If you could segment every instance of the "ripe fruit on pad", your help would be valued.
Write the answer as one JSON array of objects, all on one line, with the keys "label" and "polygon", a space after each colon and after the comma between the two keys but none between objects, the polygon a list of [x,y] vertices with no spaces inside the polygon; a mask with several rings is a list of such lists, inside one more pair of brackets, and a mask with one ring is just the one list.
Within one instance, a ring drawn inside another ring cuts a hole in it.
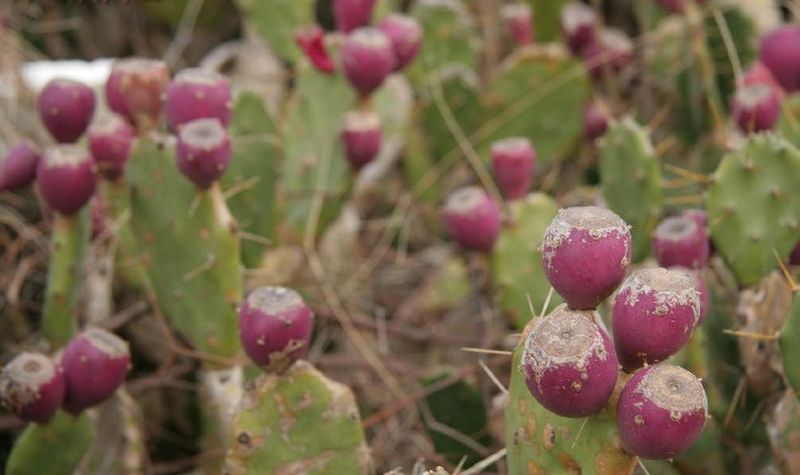
[{"label": "ripe fruit on pad", "polygon": [[630,227],[617,215],[611,210],[592,206],[563,208],[546,230],[542,242],[542,263],[549,281],[570,307],[574,309],[593,309],[614,291],[623,279],[631,260],[631,240]]},{"label": "ripe fruit on pad", "polygon": [[369,27],[363,27],[355,30],[347,36],[341,50],[341,58],[345,74],[351,85],[363,96],[369,95],[381,85],[394,68],[395,62],[392,44],[388,36],[378,29]]},{"label": "ripe fruit on pad", "polygon": [[87,149],[77,145],[57,145],[46,149],[37,166],[36,182],[43,198],[49,207],[58,212],[65,215],[73,214],[82,208],[89,200],[96,188],[96,179],[93,160]]},{"label": "ripe fruit on pad", "polygon": [[529,139],[522,137],[506,138],[491,144],[490,153],[493,172],[497,184],[506,199],[517,199],[525,196],[528,191],[536,158],[536,152]]},{"label": "ripe fruit on pad", "polygon": [[10,148],[0,164],[0,191],[11,190],[17,190],[29,185],[35,180],[37,164],[40,159],[39,153],[35,146],[29,142],[23,141]]},{"label": "ripe fruit on pad", "polygon": [[573,55],[580,56],[588,45],[594,41],[597,21],[596,14],[593,8],[585,4],[578,2],[571,2],[562,7],[560,18],[562,31],[564,35],[568,47]]},{"label": "ripe fruit on pad", "polygon": [[618,362],[609,337],[595,322],[600,318],[596,311],[581,311],[571,310],[563,303],[550,314],[537,321],[525,339],[520,364],[528,387],[534,398],[548,410],[563,417],[585,417],[599,412],[605,405],[613,392],[618,374]]},{"label": "ripe fruit on pad", "polygon": [[619,73],[629,65],[633,59],[634,46],[632,41],[623,31],[612,28],[606,28],[592,41],[583,49],[583,56],[592,78],[596,81],[601,81],[607,71],[613,74]]},{"label": "ripe fruit on pad", "polygon": [[37,108],[40,118],[56,141],[62,143],[73,143],[83,134],[93,117],[95,106],[95,98],[93,90],[87,85],[72,80],[59,78],[49,81],[40,93],[37,100]]},{"label": "ripe fruit on pad", "polygon": [[146,130],[153,127],[157,124],[162,111],[164,92],[170,80],[167,65],[163,61],[150,59],[136,58],[128,58],[114,63],[105,87],[106,99],[109,106],[113,111],[121,115],[139,130]]},{"label": "ripe fruit on pad", "polygon": [[390,14],[383,19],[378,25],[378,29],[382,31],[390,40],[394,54],[394,71],[399,70],[410,64],[417,55],[420,49],[422,41],[422,29],[418,21],[414,18],[410,16],[398,14]]},{"label": "ripe fruit on pad", "polygon": [[181,125],[197,119],[208,118],[217,118],[226,128],[230,121],[232,110],[231,86],[225,77],[214,71],[197,68],[191,68],[180,71],[166,89],[165,114],[168,127],[174,131],[178,131]]},{"label": "ripe fruit on pad", "polygon": [[501,221],[500,209],[498,205],[486,191],[476,186],[467,186],[454,191],[448,196],[443,210],[444,226],[449,236],[465,249],[478,251],[489,252],[493,247],[499,234]]},{"label": "ripe fruit on pad", "polygon": [[24,352],[18,355],[0,371],[0,400],[7,409],[25,421],[41,423],[46,423],[62,405],[65,391],[65,383],[62,369],[44,354]]},{"label": "ripe fruit on pad", "polygon": [[111,397],[124,380],[130,364],[130,351],[127,343],[114,334],[98,328],[91,327],[76,335],[68,344],[61,358],[66,384],[64,408],[75,415]]},{"label": "ripe fruit on pad", "polygon": [[626,384],[620,396],[617,406],[617,421],[620,438],[624,449],[631,454],[650,459],[664,459],[676,457],[689,448],[701,434],[708,416],[707,397],[701,381],[690,372],[678,366],[660,364],[639,370]]},{"label": "ripe fruit on pad", "polygon": [[207,188],[222,176],[227,169],[231,156],[231,147],[229,135],[219,120],[212,118],[205,118],[186,123],[180,128],[177,141],[177,164],[180,171],[200,188]]},{"label": "ripe fruit on pad", "polygon": [[123,176],[126,164],[129,157],[131,145],[135,136],[135,132],[129,124],[120,116],[116,114],[110,114],[99,118],[91,125],[87,133],[90,151],[97,168],[98,173],[108,180],[117,180]]},{"label": "ripe fruit on pad", "polygon": [[369,23],[376,0],[333,0],[333,11],[335,23],[338,30],[344,33],[348,33],[353,30]]},{"label": "ripe fruit on pad", "polygon": [[648,364],[653,364],[663,360],[676,353],[688,340],[700,317],[700,306],[699,295],[694,278],[686,272],[661,268],[644,268],[635,270],[627,277],[615,295],[612,314],[612,331],[618,356],[623,369],[629,372]]},{"label": "ripe fruit on pad", "polygon": [[654,253],[659,264],[664,267],[679,266],[690,268],[702,268],[707,264],[710,251],[709,239],[705,226],[699,225],[697,220],[685,215],[665,218],[654,231],[652,241]]},{"label": "ripe fruit on pad", "polygon": [[513,39],[517,46],[525,46],[533,43],[533,12],[531,6],[526,3],[520,2],[504,5],[501,10],[501,15],[506,23],[509,34]]},{"label": "ripe fruit on pad", "polygon": [[270,286],[257,288],[248,294],[239,311],[239,324],[240,340],[245,351],[255,364],[270,373],[280,373],[287,369],[292,363],[306,354],[309,345],[314,319],[312,312],[303,299],[296,291],[287,288]]},{"label": "ripe fruit on pad", "polygon": [[584,135],[588,140],[593,140],[604,135],[609,125],[610,114],[605,104],[598,100],[593,100],[585,107],[582,118],[582,123]]},{"label": "ripe fruit on pad", "polygon": [[735,93],[732,102],[732,111],[733,117],[741,131],[747,133],[759,132],[773,129],[781,116],[781,100],[778,90],[766,84],[757,84],[749,86],[740,86]]},{"label": "ripe fruit on pad", "polygon": [[356,110],[348,112],[344,117],[342,130],[340,136],[344,149],[345,155],[353,170],[359,170],[373,160],[379,152],[382,144],[382,133],[380,120],[377,114],[371,111]]},{"label": "ripe fruit on pad", "polygon": [[800,91],[800,24],[781,26],[765,36],[762,40],[760,48],[760,60],[772,73],[775,78],[788,93]]}]

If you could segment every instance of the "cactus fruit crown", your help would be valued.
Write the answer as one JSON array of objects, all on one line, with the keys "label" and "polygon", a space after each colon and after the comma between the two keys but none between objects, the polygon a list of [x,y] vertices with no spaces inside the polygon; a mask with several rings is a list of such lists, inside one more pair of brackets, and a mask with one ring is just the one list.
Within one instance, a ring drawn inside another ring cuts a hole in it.
[{"label": "cactus fruit crown", "polygon": [[412,44],[421,39],[422,35],[422,30],[415,18],[405,15],[393,13],[386,16],[385,21],[389,21],[394,24],[402,26],[408,35],[404,37],[405,43]]},{"label": "cactus fruit crown", "polygon": [[502,6],[501,11],[501,15],[506,19],[519,17],[526,16],[531,14],[531,8],[528,4],[524,3],[515,3],[511,4],[507,4]]},{"label": "cactus fruit crown", "polygon": [[0,394],[6,395],[4,399],[4,404],[16,406],[8,409],[17,410],[33,402],[39,395],[38,387],[52,380],[57,369],[53,363],[47,356],[37,353],[23,352],[6,365],[0,373]]},{"label": "cactus fruit crown", "polygon": [[601,39],[603,44],[608,48],[615,50],[628,50],[633,48],[632,40],[621,31],[613,28],[609,28],[601,31]]},{"label": "cactus fruit crown", "polygon": [[[599,328],[594,321],[597,312],[591,311],[578,311],[570,309],[563,303],[553,311],[549,316],[538,322],[526,339],[520,365],[529,380],[532,376],[539,383],[545,370],[561,364],[571,364],[581,371],[585,371],[589,360],[593,355],[604,362],[608,357]],[[531,370],[533,374],[527,374]]]},{"label": "cactus fruit crown", "polygon": [[54,168],[66,166],[70,166],[75,167],[87,161],[92,161],[91,156],[84,147],[77,145],[58,145],[48,149],[45,156],[44,165],[45,168]]},{"label": "cactus fruit crown", "polygon": [[474,211],[480,207],[484,200],[485,194],[482,188],[475,186],[468,186],[457,190],[450,194],[447,199],[444,208],[446,212],[461,215],[469,215]]},{"label": "cactus fruit crown", "polygon": [[655,292],[656,304],[654,315],[665,315],[669,313],[669,309],[679,305],[691,305],[696,325],[700,316],[700,306],[699,295],[693,277],[684,271],[661,268],[644,268],[633,271],[618,289],[617,294],[621,295],[626,292],[625,303],[629,306],[634,306],[643,293]]},{"label": "cactus fruit crown", "polygon": [[[590,206],[562,208],[545,234],[542,244],[542,249],[558,249],[569,237],[573,229],[586,230],[591,238],[597,240],[603,239],[613,232],[621,234],[626,234],[630,232],[630,226],[611,210]],[[549,251],[544,254],[547,267],[551,268],[554,251]],[[627,267],[627,248],[620,263],[621,268]],[[627,240],[624,245],[628,246]]]},{"label": "cactus fruit crown", "polygon": [[656,229],[655,233],[659,238],[674,241],[680,241],[696,233],[698,225],[697,221],[687,216],[683,215],[681,216],[671,217],[662,221]]},{"label": "cactus fruit crown", "polygon": [[[304,305],[302,297],[295,291],[289,288],[273,286],[261,287],[253,291],[248,295],[246,300],[249,307],[269,315],[283,315],[286,311],[300,307]],[[289,321],[284,322],[288,325]]]},{"label": "cactus fruit crown", "polygon": [[498,152],[527,151],[531,146],[530,141],[524,137],[511,137],[494,142],[491,147],[491,152]]},{"label": "cactus fruit crown", "polygon": [[179,71],[176,75],[174,81],[178,82],[195,84],[214,85],[222,81],[225,81],[225,77],[216,71],[200,68],[189,68]]},{"label": "cactus fruit crown", "polygon": [[587,5],[577,2],[572,2],[566,5],[565,5],[562,11],[562,24],[567,33],[572,33],[582,26],[590,23],[594,23],[595,19],[595,11]]},{"label": "cactus fruit crown", "polygon": [[345,114],[344,121],[344,129],[349,132],[368,131],[380,128],[380,119],[376,113],[369,111],[362,111],[351,111]]},{"label": "cactus fruit crown", "polygon": [[88,129],[88,135],[101,134],[110,134],[117,131],[119,127],[127,125],[127,122],[122,119],[122,117],[117,114],[111,113],[105,113],[97,116]]},{"label": "cactus fruit crown", "polygon": [[651,371],[646,374],[638,384],[636,391],[641,393],[650,401],[661,408],[675,413],[674,418],[680,418],[679,414],[700,409],[708,413],[708,403],[704,389],[700,380],[690,372],[682,367],[671,365],[656,365]]},{"label": "cactus fruit crown", "polygon": [[744,86],[739,88],[736,93],[736,100],[742,107],[751,108],[758,106],[762,101],[770,96],[774,93],[771,87],[765,84],[753,84],[755,85]]},{"label": "cactus fruit crown", "polygon": [[357,29],[350,34],[350,39],[354,42],[370,48],[382,48],[391,47],[390,38],[381,31],[376,28],[368,27],[362,27]]},{"label": "cactus fruit crown", "polygon": [[206,118],[192,121],[185,124],[181,127],[179,134],[182,141],[196,147],[209,150],[219,146],[227,140],[227,135],[224,128],[217,118]]},{"label": "cactus fruit crown", "polygon": [[91,342],[95,348],[112,358],[128,357],[129,353],[128,343],[114,334],[97,328],[88,328],[83,332],[83,336]]},{"label": "cactus fruit crown", "polygon": [[162,68],[165,64],[160,60],[145,58],[135,57],[133,58],[129,58],[123,59],[117,62],[114,67],[125,71],[144,70],[154,67]]}]

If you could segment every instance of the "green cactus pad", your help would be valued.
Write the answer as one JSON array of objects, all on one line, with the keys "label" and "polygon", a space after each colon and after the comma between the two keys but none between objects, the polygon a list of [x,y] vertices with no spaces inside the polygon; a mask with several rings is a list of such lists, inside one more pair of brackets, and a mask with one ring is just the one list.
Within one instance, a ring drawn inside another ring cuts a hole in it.
[{"label": "green cactus pad", "polygon": [[558,41],[562,38],[562,34],[560,26],[561,8],[571,0],[526,0],[532,7],[534,19],[534,37],[537,42],[547,42]]},{"label": "green cactus pad", "polygon": [[800,96],[796,95],[786,96],[783,102],[782,109],[782,114],[777,127],[778,132],[796,147],[800,147]]},{"label": "green cactus pad", "polygon": [[47,425],[29,424],[16,441],[7,462],[5,473],[9,475],[72,475],[77,468],[84,454],[90,446],[94,438],[94,428],[92,422],[85,413],[76,418],[64,412],[58,412]]},{"label": "green cactus pad", "polygon": [[632,228],[632,256],[634,261],[640,261],[649,255],[651,234],[658,222],[663,202],[660,167],[646,130],[630,118],[626,118],[613,124],[600,142],[600,162],[601,184],[603,195],[609,207],[623,218]]},{"label": "green cactus pad", "polygon": [[518,51],[504,63],[498,76],[493,80],[483,100],[488,120],[470,138],[479,143],[483,157],[487,155],[489,145],[495,140],[515,136],[529,137],[536,149],[538,161],[545,164],[566,156],[582,138],[582,112],[590,96],[590,83],[583,64],[568,55],[563,49],[554,47],[535,47]]},{"label": "green cactus pad", "polygon": [[786,141],[774,134],[752,136],[739,150],[725,156],[713,176],[713,182],[708,191],[707,206],[710,234],[718,251],[731,267],[740,285],[747,286],[755,284],[771,270],[777,267],[775,252],[782,258],[786,258],[800,237],[800,197],[797,186],[800,175],[800,152]]},{"label": "green cactus pad", "polygon": [[[241,230],[268,239],[272,238],[275,215],[275,184],[278,173],[278,135],[271,118],[264,108],[262,99],[253,93],[243,92],[237,96],[230,126],[233,154],[229,168],[221,180],[223,187],[227,190],[242,188],[229,198],[228,204]],[[265,248],[264,244],[250,240],[242,240],[242,259],[247,267],[257,267]]]},{"label": "green cactus pad", "polygon": [[257,32],[262,36],[278,56],[295,61],[303,54],[294,41],[294,35],[297,28],[310,25],[316,22],[314,14],[315,2],[311,0],[236,0],[237,5],[243,10],[242,18]]},{"label": "green cactus pad", "polygon": [[[511,320],[516,328],[521,329],[531,320],[531,314],[528,296],[535,312],[541,312],[550,287],[542,266],[539,248],[545,230],[560,209],[553,199],[543,193],[534,193],[523,199],[510,202],[509,207],[510,224],[503,229],[491,257],[492,274],[500,296],[500,305],[503,311]],[[553,308],[561,302],[559,296],[554,292],[549,307]]]},{"label": "green cactus pad", "polygon": [[241,299],[242,284],[239,240],[221,194],[217,187],[201,193],[189,180],[179,173],[175,161],[174,138],[161,137],[157,139],[139,138],[132,150],[128,175],[131,187],[131,222],[140,258],[161,310],[179,332],[183,335],[200,351],[226,357],[234,356],[239,349],[236,308]]},{"label": "green cactus pad", "polygon": [[783,363],[784,373],[790,385],[794,390],[796,394],[800,395],[800,358],[794,351],[800,351],[800,293],[795,293],[789,314],[780,335],[779,343],[781,351],[781,356]]},{"label": "green cactus pad", "polygon": [[[709,54],[713,63],[717,86],[721,97],[726,98],[731,96],[735,90],[735,73],[729,49],[725,42],[723,28],[727,28],[728,33],[732,41],[733,50],[736,55],[740,65],[746,66],[752,63],[756,56],[758,37],[753,18],[734,5],[719,10],[720,23],[713,14],[705,17],[705,24],[706,38]],[[722,105],[727,105],[727,101],[722,101]]]},{"label": "green cactus pad", "polygon": [[224,473],[229,475],[250,474],[276,475],[293,473],[314,474],[369,474],[370,460],[369,451],[365,444],[359,414],[352,392],[345,386],[328,379],[307,362],[300,360],[282,375],[264,374],[246,384],[241,406],[233,418]]},{"label": "green cactus pad", "polygon": [[[615,414],[606,409],[601,414],[584,419],[560,417],[543,408],[530,394],[520,367],[522,348],[521,343],[513,354],[508,405],[506,409],[506,438],[508,469],[508,475],[572,473],[581,473],[601,475],[630,474],[637,462],[622,450],[617,431]],[[521,340],[530,329],[530,323]]]},{"label": "green cactus pad", "polygon": [[444,67],[454,64],[459,64],[473,70],[476,66],[480,47],[479,36],[473,21],[463,2],[456,0],[421,0],[416,2],[410,13],[417,18],[423,30],[422,48],[417,58],[410,66],[408,70],[409,75],[416,80],[423,80],[425,74],[437,71]]},{"label": "green cactus pad", "polygon": [[90,235],[90,215],[89,206],[85,206],[83,210],[73,216],[54,215],[52,230],[51,250],[44,307],[42,315],[42,333],[53,348],[59,348],[67,344],[78,326],[78,299],[82,282],[83,262]]}]

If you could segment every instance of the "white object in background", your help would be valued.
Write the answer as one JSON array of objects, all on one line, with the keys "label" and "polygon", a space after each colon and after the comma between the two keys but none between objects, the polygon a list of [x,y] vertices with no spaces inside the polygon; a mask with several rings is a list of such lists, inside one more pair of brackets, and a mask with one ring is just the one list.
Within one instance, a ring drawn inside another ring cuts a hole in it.
[{"label": "white object in background", "polygon": [[103,58],[89,62],[80,60],[40,61],[24,63],[22,67],[22,75],[25,85],[32,91],[37,93],[51,80],[55,78],[65,78],[81,82],[93,88],[103,87],[110,73],[111,67],[115,59],[111,58]]}]

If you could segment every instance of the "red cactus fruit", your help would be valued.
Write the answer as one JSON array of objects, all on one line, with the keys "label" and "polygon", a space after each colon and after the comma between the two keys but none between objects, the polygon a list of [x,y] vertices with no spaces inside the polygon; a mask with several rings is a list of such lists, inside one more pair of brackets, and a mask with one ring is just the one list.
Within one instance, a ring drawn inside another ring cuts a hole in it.
[{"label": "red cactus fruit", "polygon": [[23,188],[31,184],[35,180],[37,165],[40,159],[39,151],[33,144],[27,141],[23,141],[10,148],[0,164],[0,191],[10,190],[13,191]]},{"label": "red cactus fruit", "polygon": [[316,69],[327,74],[332,74],[335,70],[335,66],[330,56],[327,51],[324,40],[325,31],[317,24],[298,28],[295,32],[295,41],[302,50],[307,58]]},{"label": "red cactus fruit", "polygon": [[123,176],[129,155],[135,132],[129,124],[120,116],[116,114],[109,114],[94,121],[87,132],[90,151],[99,174],[109,180],[117,180]]},{"label": "red cactus fruit", "polygon": [[230,83],[224,76],[214,71],[197,68],[191,68],[180,71],[170,83],[166,90],[166,98],[164,106],[166,120],[169,128],[174,131],[178,131],[181,125],[194,120],[205,118],[216,118],[227,128],[231,118],[233,104]]},{"label": "red cactus fruit", "polygon": [[800,91],[800,24],[781,26],[765,36],[762,40],[760,47],[760,60],[772,73],[775,78],[788,93]]},{"label": "red cactus fruit", "polygon": [[512,200],[523,197],[528,193],[536,158],[536,152],[529,139],[522,137],[515,137],[501,140],[493,143],[490,149],[490,154],[493,172],[497,185],[505,197]]},{"label": "red cactus fruit", "polygon": [[701,268],[707,264],[710,252],[708,235],[705,226],[701,226],[689,216],[681,215],[664,219],[653,232],[652,242],[654,253],[659,264],[664,267],[679,266],[690,268]]},{"label": "red cactus fruit", "polygon": [[56,141],[62,143],[73,143],[82,135],[91,121],[95,110],[95,98],[94,91],[88,86],[79,82],[67,79],[53,79],[47,83],[39,95],[37,101],[37,110],[42,121]]},{"label": "red cactus fruit", "polygon": [[588,140],[592,141],[604,135],[609,125],[611,115],[606,105],[600,99],[595,99],[588,103],[583,112],[582,123],[584,135]]},{"label": "red cactus fruit", "polygon": [[65,383],[62,369],[44,354],[24,352],[18,355],[0,371],[0,401],[4,407],[25,421],[34,422],[42,424],[47,422],[55,414],[62,404],[65,392]]},{"label": "red cactus fruit", "polygon": [[344,33],[348,33],[359,27],[367,25],[370,21],[375,4],[375,0],[333,0],[333,11],[335,23],[338,30]]},{"label": "red cactus fruit", "polygon": [[448,196],[443,211],[444,226],[449,236],[465,249],[485,252],[489,252],[493,248],[499,234],[501,221],[500,209],[496,201],[482,188],[475,186],[467,186],[456,190]]},{"label": "red cactus fruit", "polygon": [[501,10],[501,14],[506,24],[510,36],[518,46],[526,46],[533,43],[533,11],[529,4],[520,2],[504,5]]},{"label": "red cactus fruit", "polygon": [[96,178],[93,160],[87,149],[77,145],[57,145],[46,149],[37,166],[36,181],[40,192],[46,204],[52,209],[64,215],[74,214],[88,202],[96,188]]},{"label": "red cactus fruit", "polygon": [[109,106],[113,111],[121,115],[139,130],[147,130],[157,125],[162,112],[164,92],[169,84],[170,78],[168,67],[164,61],[139,58],[131,58],[117,61],[113,66],[105,87],[106,99]]},{"label": "red cactus fruit", "polygon": [[382,133],[380,119],[374,112],[357,110],[349,112],[344,117],[342,130],[340,136],[347,159],[353,170],[359,170],[369,163],[376,157],[380,150],[382,142]]},{"label": "red cactus fruit", "polygon": [[405,67],[412,62],[417,55],[421,47],[423,34],[422,29],[418,21],[414,18],[410,16],[398,14],[390,14],[383,19],[378,25],[378,29],[384,33],[390,40],[394,54],[394,70],[396,71]]},{"label": "red cactus fruit", "polygon": [[194,120],[182,125],[178,135],[176,148],[177,164],[180,171],[200,188],[208,188],[225,173],[229,164],[231,156],[231,146],[228,133],[218,119],[212,118]]},{"label": "red cactus fruit", "polygon": [[367,96],[382,85],[384,81],[393,70],[395,65],[394,52],[391,41],[388,36],[376,28],[363,27],[355,30],[347,36],[341,50],[342,62],[345,74],[352,86],[358,91],[361,96]]},{"label": "red cactus fruit", "polygon": [[588,5],[578,2],[571,2],[562,7],[560,18],[561,27],[567,46],[574,56],[581,56],[585,48],[595,40],[595,29],[597,26],[597,17],[594,9]]},{"label": "red cactus fruit", "polygon": [[772,87],[764,84],[758,84],[750,86],[739,86],[732,99],[732,114],[740,130],[746,133],[754,133],[773,129],[779,120],[781,113],[781,99],[778,92]]}]

